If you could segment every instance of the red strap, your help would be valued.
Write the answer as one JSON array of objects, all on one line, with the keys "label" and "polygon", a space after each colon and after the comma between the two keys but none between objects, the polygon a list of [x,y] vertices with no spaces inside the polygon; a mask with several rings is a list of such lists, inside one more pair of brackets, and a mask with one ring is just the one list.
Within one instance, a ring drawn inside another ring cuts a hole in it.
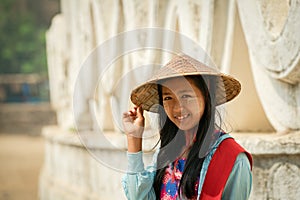
[{"label": "red strap", "polygon": [[204,182],[200,197],[200,200],[220,200],[228,178],[231,172],[238,154],[244,152],[247,156],[250,162],[251,168],[252,170],[252,159],[251,155],[247,152],[232,138],[227,138],[221,142],[214,154],[208,168],[206,176]]}]

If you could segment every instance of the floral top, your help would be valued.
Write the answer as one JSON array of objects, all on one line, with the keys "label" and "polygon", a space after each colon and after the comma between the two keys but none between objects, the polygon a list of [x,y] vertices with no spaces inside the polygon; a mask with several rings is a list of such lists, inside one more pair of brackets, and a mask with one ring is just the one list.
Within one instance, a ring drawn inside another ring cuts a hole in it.
[{"label": "floral top", "polygon": [[[184,167],[186,160],[185,158],[181,159],[178,159],[173,163],[169,165],[165,172],[165,174],[162,182],[160,199],[165,200],[176,200],[178,197],[178,190],[181,178],[183,173]],[[199,181],[199,179],[195,187],[196,193],[197,193]]]}]

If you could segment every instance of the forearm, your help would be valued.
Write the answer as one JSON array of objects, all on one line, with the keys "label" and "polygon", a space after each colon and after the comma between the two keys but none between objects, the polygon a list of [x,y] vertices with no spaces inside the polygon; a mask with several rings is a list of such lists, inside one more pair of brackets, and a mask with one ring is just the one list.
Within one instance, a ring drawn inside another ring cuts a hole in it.
[{"label": "forearm", "polygon": [[128,161],[128,172],[123,176],[122,181],[122,185],[126,196],[128,200],[152,200],[156,199],[154,190],[152,186],[156,170],[156,165],[154,164],[149,166],[145,169],[144,170],[143,156],[143,152],[139,151],[141,152],[133,153],[127,153]]}]

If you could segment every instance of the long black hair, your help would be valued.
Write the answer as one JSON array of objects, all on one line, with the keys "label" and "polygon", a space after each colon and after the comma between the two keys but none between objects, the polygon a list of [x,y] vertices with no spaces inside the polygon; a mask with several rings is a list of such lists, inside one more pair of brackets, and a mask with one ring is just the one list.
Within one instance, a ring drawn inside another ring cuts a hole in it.
[{"label": "long black hair", "polygon": [[[212,76],[203,77],[198,75],[196,76],[186,76],[186,78],[192,81],[201,92],[204,98],[205,106],[204,112],[199,122],[195,140],[188,154],[183,173],[178,190],[178,194],[184,196],[189,199],[197,196],[195,188],[205,157],[205,153],[208,149],[211,143],[210,142],[213,136],[215,125],[215,80]],[[156,198],[160,199],[162,180],[165,174],[165,171],[168,165],[174,161],[180,154],[185,144],[185,138],[184,134],[177,134],[182,132],[168,117],[163,109],[162,94],[162,86],[158,84],[159,101],[161,106],[159,110],[160,117],[159,118],[160,128],[161,126],[160,137],[161,144],[157,159],[157,169],[153,185],[156,194]],[[203,156],[200,155],[200,152],[204,152]]]}]

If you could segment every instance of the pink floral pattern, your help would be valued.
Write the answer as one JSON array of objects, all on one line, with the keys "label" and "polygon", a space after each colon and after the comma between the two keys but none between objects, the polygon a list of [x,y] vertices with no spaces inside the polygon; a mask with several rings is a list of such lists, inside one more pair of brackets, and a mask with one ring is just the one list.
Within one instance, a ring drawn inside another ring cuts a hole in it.
[{"label": "pink floral pattern", "polygon": [[[162,182],[160,199],[165,200],[176,200],[178,197],[178,190],[180,182],[183,172],[184,166],[186,159],[179,159],[174,162],[175,163],[169,164],[169,165],[166,170]],[[195,187],[196,192],[198,189],[198,182]]]}]

